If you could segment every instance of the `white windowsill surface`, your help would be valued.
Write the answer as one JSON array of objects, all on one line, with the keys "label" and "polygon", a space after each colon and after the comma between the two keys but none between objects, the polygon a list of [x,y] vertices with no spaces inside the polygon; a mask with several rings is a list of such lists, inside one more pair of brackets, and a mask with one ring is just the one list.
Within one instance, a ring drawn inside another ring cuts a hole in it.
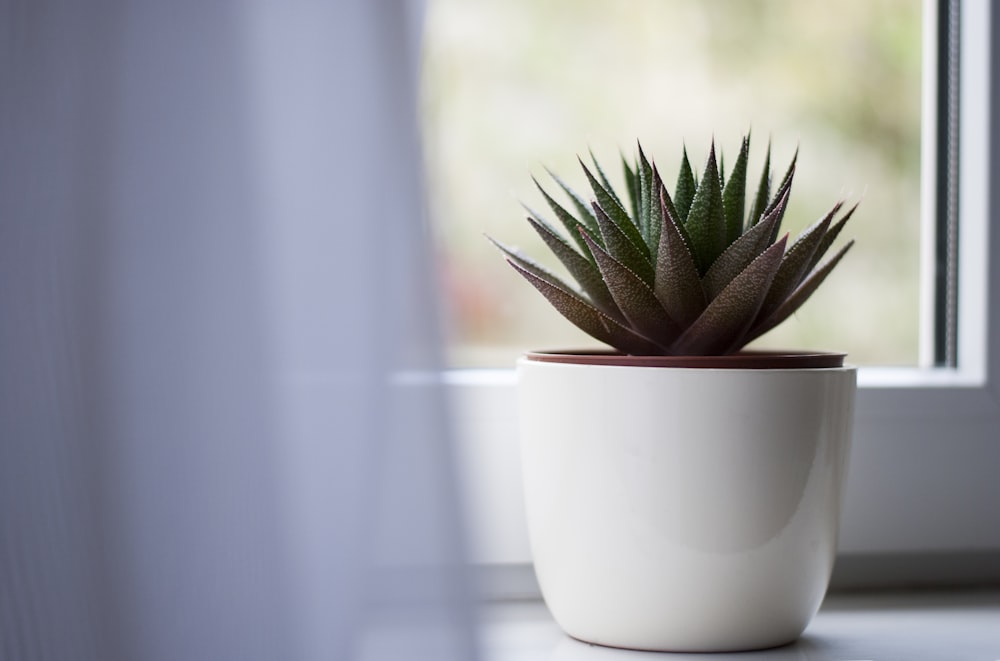
[{"label": "white windowsill surface", "polygon": [[[981,374],[948,368],[889,367],[864,366],[859,368],[858,377],[858,385],[862,388],[905,388],[980,387],[985,383]],[[500,386],[515,387],[517,382],[517,374],[513,368],[459,368],[445,370],[437,377],[443,383],[450,386]],[[423,380],[437,380],[433,377],[422,375]],[[408,375],[409,379],[414,379],[414,375]]]},{"label": "white windowsill surface", "polygon": [[732,661],[747,659],[832,661],[1000,661],[1000,590],[964,590],[960,591],[843,593],[830,595],[800,641],[785,647],[744,654],[665,654],[620,650],[590,645],[571,639],[558,628],[542,602],[536,600],[495,602],[484,607],[481,633],[484,661],[651,661],[655,660]]}]

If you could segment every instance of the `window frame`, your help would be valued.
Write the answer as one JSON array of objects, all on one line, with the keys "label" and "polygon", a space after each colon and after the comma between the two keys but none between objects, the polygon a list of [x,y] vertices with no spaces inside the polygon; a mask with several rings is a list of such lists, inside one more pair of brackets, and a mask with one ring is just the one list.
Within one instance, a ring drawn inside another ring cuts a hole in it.
[{"label": "window frame", "polygon": [[[963,0],[961,8],[959,147],[959,284],[957,308],[957,362],[956,367],[860,368],[856,425],[842,519],[839,555],[931,554],[1000,553],[1000,482],[992,473],[1000,464],[1000,338],[995,331],[1000,328],[1000,232],[989,232],[990,217],[1000,206],[1000,185],[991,191],[989,174],[1000,165],[1000,124],[990,119],[990,106],[1000,90],[1000,67],[992,67],[994,35],[999,34],[1000,12],[991,12],[988,0]],[[491,567],[531,563],[520,489],[516,403],[516,376],[512,370],[453,370],[443,376],[452,404],[461,482],[465,489],[473,562]],[[924,241],[922,271],[924,289],[933,284],[935,183],[934,165],[934,117],[924,118]],[[925,29],[925,59],[930,54],[933,72],[935,27],[929,23]],[[924,114],[936,106],[936,87],[925,84]],[[937,0],[924,0],[928,23],[937,18]]]}]

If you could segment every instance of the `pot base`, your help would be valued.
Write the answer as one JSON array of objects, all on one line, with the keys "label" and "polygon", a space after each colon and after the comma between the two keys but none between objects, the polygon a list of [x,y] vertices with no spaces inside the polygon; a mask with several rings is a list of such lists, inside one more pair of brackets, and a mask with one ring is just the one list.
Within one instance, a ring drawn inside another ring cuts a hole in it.
[{"label": "pot base", "polygon": [[658,653],[681,654],[725,654],[757,652],[780,649],[796,643],[802,635],[800,634],[789,640],[775,644],[768,644],[763,646],[745,647],[741,646],[735,647],[650,647],[646,648],[640,647],[630,647],[604,643],[579,638],[567,633],[568,637],[572,640],[586,645],[617,650]]}]

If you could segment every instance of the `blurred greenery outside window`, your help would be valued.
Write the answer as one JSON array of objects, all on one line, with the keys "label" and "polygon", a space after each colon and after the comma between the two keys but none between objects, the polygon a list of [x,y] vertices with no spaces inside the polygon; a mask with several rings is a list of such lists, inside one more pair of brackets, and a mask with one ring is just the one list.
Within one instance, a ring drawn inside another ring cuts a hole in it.
[{"label": "blurred greenery outside window", "polygon": [[863,202],[844,234],[858,242],[844,262],[795,316],[753,345],[847,351],[853,363],[873,365],[916,365],[918,361],[921,203],[922,1],[911,0],[635,0],[625,3],[591,0],[430,0],[425,28],[421,104],[430,212],[437,240],[440,275],[446,295],[450,364],[454,367],[509,367],[525,349],[599,347],[562,317],[503,261],[484,233],[518,246],[556,271],[560,269],[525,221],[522,204],[541,210],[546,206],[530,180],[533,174],[553,193],[546,166],[583,194],[589,191],[575,158],[592,149],[618,186],[621,173],[609,171],[621,152],[632,156],[637,138],[656,161],[672,189],[682,142],[700,170],[713,136],[728,160],[735,158],[743,132],[752,131],[749,179],[755,182],[770,138],[777,177],[800,146],[799,164],[784,228],[794,235],[825,213],[837,198]]}]

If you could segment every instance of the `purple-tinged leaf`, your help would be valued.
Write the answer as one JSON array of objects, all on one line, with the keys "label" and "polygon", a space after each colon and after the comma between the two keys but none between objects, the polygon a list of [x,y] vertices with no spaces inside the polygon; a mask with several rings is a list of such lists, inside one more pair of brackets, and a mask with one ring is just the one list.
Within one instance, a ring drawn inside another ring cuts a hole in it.
[{"label": "purple-tinged leaf", "polygon": [[855,241],[851,240],[828,260],[814,269],[781,305],[768,316],[755,323],[747,335],[743,345],[753,340],[781,324],[803,304],[815,291],[853,245]]},{"label": "purple-tinged leaf", "polygon": [[565,290],[573,292],[577,295],[576,291],[571,285],[567,283],[543,266],[539,264],[516,249],[503,244],[488,236],[486,238],[505,255],[508,260],[516,263],[521,269],[531,273],[531,274]]},{"label": "purple-tinged leaf", "polygon": [[643,336],[665,347],[675,340],[681,329],[670,317],[657,299],[652,288],[633,271],[602,249],[585,234],[584,238],[588,240],[606,284],[615,302],[628,321],[630,327]]},{"label": "purple-tinged leaf", "polygon": [[686,328],[705,311],[706,299],[695,263],[689,247],[681,231],[679,224],[673,216],[667,203],[669,198],[664,187],[660,192],[663,198],[661,230],[654,290],[657,298],[671,318]]},{"label": "purple-tinged leaf", "polygon": [[[837,237],[848,220],[850,219],[857,208],[859,203],[855,203],[841,218],[841,219],[831,226],[824,236],[810,262],[809,271],[816,267]],[[840,204],[835,207],[835,210],[839,208]]]},{"label": "purple-tinged leaf", "polygon": [[[579,284],[590,300],[596,307],[610,316],[620,321],[625,321],[606,286],[599,270],[595,264],[579,253],[564,239],[545,223],[528,216],[529,222],[549,248],[566,268],[569,273]],[[592,254],[588,245],[586,254]],[[581,235],[580,240],[585,242]]]},{"label": "purple-tinged leaf", "polygon": [[720,355],[738,350],[742,346],[739,342],[755,319],[781,261],[787,239],[787,235],[771,246],[748,266],[710,303],[702,314],[678,339],[671,348],[673,353],[684,355]]},{"label": "purple-tinged leaf", "polygon": [[[790,191],[793,181],[796,168],[798,153],[798,147],[796,150],[790,163],[783,177],[776,190],[775,196],[765,209],[764,214],[770,213],[776,206],[778,202],[786,193]],[[779,231],[776,227],[772,237],[772,241],[776,240]]]},{"label": "purple-tinged leaf", "polygon": [[830,224],[833,216],[840,208],[840,202],[830,212],[803,232],[785,254],[761,308],[760,315],[766,317],[779,307],[808,273],[811,261]]},{"label": "purple-tinged leaf", "polygon": [[642,337],[605,314],[570,290],[549,281],[511,259],[507,262],[532,284],[553,306],[563,316],[587,334],[627,354],[638,355],[658,355],[664,352],[662,348]]},{"label": "purple-tinged leaf", "polygon": [[773,207],[777,199],[785,188],[790,186],[796,169],[798,153],[799,153],[798,146],[796,149],[785,173],[777,188],[777,191],[774,198],[768,206],[769,209]]},{"label": "purple-tinged leaf", "polygon": [[787,191],[776,207],[761,222],[754,226],[728,247],[712,265],[701,280],[707,300],[712,300],[739,274],[770,245],[775,225],[779,224],[787,205],[788,195]]}]

